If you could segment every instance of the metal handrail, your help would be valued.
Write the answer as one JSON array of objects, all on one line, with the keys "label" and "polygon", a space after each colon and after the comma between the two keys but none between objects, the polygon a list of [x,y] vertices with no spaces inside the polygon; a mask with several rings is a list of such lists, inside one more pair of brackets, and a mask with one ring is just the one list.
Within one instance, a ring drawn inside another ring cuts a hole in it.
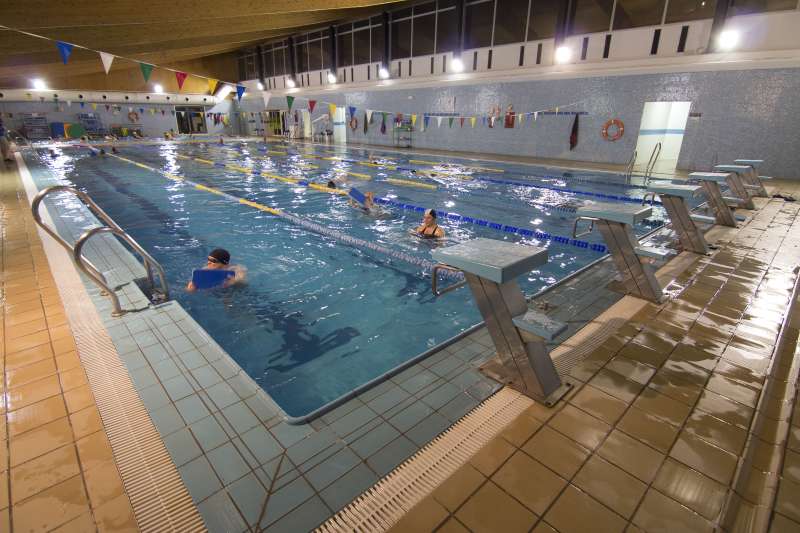
[{"label": "metal handrail", "polygon": [[[147,252],[84,192],[66,185],[55,185],[42,190],[34,198],[31,205],[32,214],[36,223],[57,242],[63,247],[70,252],[77,267],[98,285],[106,293],[110,296],[113,306],[112,316],[119,316],[124,312],[114,291],[108,284],[106,277],[88,260],[82,256],[82,250],[86,240],[99,233],[111,233],[126,242],[142,258],[150,285],[155,290],[155,280],[153,274],[153,269],[157,272],[161,289],[157,294],[157,300],[164,301],[169,299],[169,290],[165,272],[162,266]],[[68,192],[76,196],[103,222],[107,225],[86,230],[72,246],[65,240],[52,228],[42,221],[40,211],[40,206],[45,197],[54,192]]]},{"label": "metal handrail", "polygon": [[17,130],[7,129],[7,136],[11,137],[12,141],[20,147],[20,140],[24,141],[26,146],[30,146],[29,140]]},{"label": "metal handrail", "polygon": [[431,269],[432,279],[432,291],[435,296],[439,296],[446,293],[457,289],[465,285],[467,282],[466,280],[450,285],[440,291],[438,289],[438,270],[446,270],[455,272],[459,272],[460,270],[451,266],[443,264],[437,264]]},{"label": "metal handrail", "polygon": [[[593,232],[595,222],[599,221],[599,219],[594,217],[580,216],[575,219],[573,226],[572,233],[573,238],[578,238],[589,234]],[[578,234],[578,225],[581,220],[585,220],[590,222],[587,231]]]},{"label": "metal handrail", "polygon": [[627,164],[624,176],[625,176],[626,183],[629,183],[631,178],[632,178],[633,170],[638,153],[637,150],[634,150]]},{"label": "metal handrail", "polygon": [[662,147],[662,143],[659,141],[654,147],[650,157],[647,164],[645,171],[645,184],[647,184],[651,176],[661,151]]},{"label": "metal handrail", "polygon": [[650,192],[648,191],[643,195],[642,200],[642,204],[640,205],[646,205],[647,203],[647,198],[649,197],[653,198],[651,200],[651,204],[655,202],[656,200],[656,193],[654,192]]}]

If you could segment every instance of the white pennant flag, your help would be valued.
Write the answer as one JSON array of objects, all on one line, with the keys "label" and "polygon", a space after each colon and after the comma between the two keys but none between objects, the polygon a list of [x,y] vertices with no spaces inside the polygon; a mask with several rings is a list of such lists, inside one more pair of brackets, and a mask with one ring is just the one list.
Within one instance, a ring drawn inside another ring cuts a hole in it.
[{"label": "white pennant flag", "polygon": [[71,107],[72,103],[72,101],[71,100],[67,100],[67,106],[70,107]]},{"label": "white pennant flag", "polygon": [[106,74],[108,74],[115,56],[111,54],[103,52],[99,52],[100,57]]},{"label": "white pennant flag", "polygon": [[267,91],[262,91],[262,96],[265,108],[268,108],[269,103],[271,96],[271,92]]},{"label": "white pennant flag", "polygon": [[373,111],[368,109],[366,111],[366,119],[368,123],[370,123],[372,118]]},{"label": "white pennant flag", "polygon": [[437,128],[440,128],[441,126],[442,121],[443,117],[439,116],[437,116]]},{"label": "white pennant flag", "polygon": [[534,112],[533,117],[534,115],[534,120],[535,122],[538,118],[538,111],[536,112]]}]

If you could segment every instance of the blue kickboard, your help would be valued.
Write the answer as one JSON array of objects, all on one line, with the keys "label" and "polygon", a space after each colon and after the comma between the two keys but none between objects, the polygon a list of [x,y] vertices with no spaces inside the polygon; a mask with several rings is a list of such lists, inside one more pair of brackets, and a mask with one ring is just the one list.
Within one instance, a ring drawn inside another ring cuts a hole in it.
[{"label": "blue kickboard", "polygon": [[356,202],[363,207],[365,205],[366,199],[365,195],[362,192],[355,188],[351,188],[348,192],[348,196]]},{"label": "blue kickboard", "polygon": [[213,269],[193,269],[192,281],[197,289],[208,289],[221,286],[226,280],[235,276],[235,272],[231,270]]}]

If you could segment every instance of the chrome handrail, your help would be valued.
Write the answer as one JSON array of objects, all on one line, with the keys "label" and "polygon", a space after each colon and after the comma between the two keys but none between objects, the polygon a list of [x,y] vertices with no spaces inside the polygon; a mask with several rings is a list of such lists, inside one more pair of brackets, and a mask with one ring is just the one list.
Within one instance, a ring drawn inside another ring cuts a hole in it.
[{"label": "chrome handrail", "polygon": [[[31,204],[31,209],[35,222],[57,242],[71,253],[76,266],[99,286],[106,293],[111,297],[113,306],[112,316],[118,316],[124,312],[121,308],[113,288],[109,286],[106,277],[88,260],[82,256],[82,250],[86,241],[94,235],[100,233],[110,233],[118,237],[128,244],[135,252],[141,256],[147,275],[148,281],[154,292],[156,287],[153,273],[154,269],[159,277],[160,292],[156,292],[158,301],[165,301],[169,299],[169,290],[165,272],[162,266],[148,253],[84,192],[66,185],[55,185],[42,190],[34,198]],[[106,226],[97,227],[85,231],[72,246],[65,240],[52,228],[42,221],[40,211],[40,206],[45,197],[54,192],[68,192],[78,197]]]},{"label": "chrome handrail", "polygon": [[432,291],[435,296],[439,296],[448,292],[452,291],[465,285],[467,282],[466,280],[453,284],[439,291],[438,288],[438,274],[439,270],[446,270],[455,272],[459,272],[459,269],[443,264],[437,264],[431,269],[432,279]]},{"label": "chrome handrail", "polygon": [[645,171],[645,184],[648,183],[653,171],[661,151],[662,147],[662,143],[659,141],[654,147],[650,157],[647,164]]},{"label": "chrome handrail", "polygon": [[626,183],[629,183],[631,178],[632,178],[633,170],[638,153],[637,150],[634,150],[626,166],[625,177]]},{"label": "chrome handrail", "polygon": [[[573,226],[572,234],[573,238],[581,237],[589,234],[593,232],[594,227],[594,223],[600,219],[594,217],[580,216],[575,219]],[[588,230],[582,233],[578,234],[578,225],[581,220],[585,220],[590,222]]]},{"label": "chrome handrail", "polygon": [[11,129],[7,129],[7,136],[11,137],[12,141],[20,147],[20,139],[24,142],[26,146],[30,146],[30,142],[22,133],[17,130]]},{"label": "chrome handrail", "polygon": [[655,203],[656,199],[656,193],[654,192],[648,192],[650,191],[646,192],[645,193],[642,198],[642,205],[646,205],[647,201],[647,198],[650,197],[652,198],[651,203]]}]

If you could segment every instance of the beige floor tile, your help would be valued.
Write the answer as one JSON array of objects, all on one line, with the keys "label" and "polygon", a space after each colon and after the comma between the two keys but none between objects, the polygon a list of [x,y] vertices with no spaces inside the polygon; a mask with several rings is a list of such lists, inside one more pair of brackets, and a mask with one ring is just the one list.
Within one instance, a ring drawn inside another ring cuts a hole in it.
[{"label": "beige floor tile", "polygon": [[560,432],[588,449],[594,449],[600,444],[611,429],[610,425],[571,405],[567,405],[547,424],[552,428]]},{"label": "beige floor tile", "polygon": [[497,485],[521,502],[530,510],[540,516],[556,498],[567,483],[565,479],[558,476],[543,465],[522,452],[517,452],[508,460],[492,478]]},{"label": "beige floor tile", "polygon": [[11,389],[38,380],[56,373],[55,358],[49,357],[31,364],[13,369],[9,369],[6,373],[6,388]]},{"label": "beige floor tile", "polygon": [[106,462],[114,462],[113,454],[107,437],[104,432],[97,432],[76,441],[77,446],[82,468],[85,472]]},{"label": "beige floor tile", "polygon": [[61,388],[58,379],[54,374],[29,383],[10,389],[6,395],[7,409],[11,411],[24,407],[61,393]]},{"label": "beige floor tile", "polygon": [[649,347],[633,342],[632,342],[619,351],[618,355],[623,356],[629,359],[655,368],[659,367],[668,356],[670,352],[671,348],[664,351],[659,351]]},{"label": "beige floor tile", "polygon": [[468,462],[487,477],[492,475],[514,452],[515,448],[504,439],[496,437],[477,452]]},{"label": "beige floor tile", "polygon": [[53,530],[53,533],[83,533],[95,530],[97,528],[92,514],[87,512]]},{"label": "beige floor tile", "polygon": [[694,532],[713,532],[713,526],[699,515],[684,506],[653,489],[649,489],[634,517],[633,522],[647,531],[655,533]]},{"label": "beige floor tile", "polygon": [[782,473],[784,477],[789,479],[796,483],[800,483],[800,454],[791,450],[787,450],[784,457],[783,469]]},{"label": "beige floor tile", "polygon": [[136,524],[130,502],[127,496],[123,495],[94,510],[97,525],[99,533],[137,533],[139,529]]},{"label": "beige floor tile", "polygon": [[616,373],[602,368],[589,382],[590,385],[601,390],[606,393],[627,403],[631,403],[642,389],[642,385],[627,379]]},{"label": "beige floor tile", "polygon": [[702,394],[695,407],[729,423],[745,428],[749,427],[754,412],[753,408],[739,403],[713,392],[706,390]]},{"label": "beige floor tile", "polygon": [[692,433],[683,430],[670,453],[671,457],[727,486],[731,482],[737,462],[736,456],[699,438]]},{"label": "beige floor tile", "polygon": [[7,340],[8,339],[12,340],[39,332],[48,330],[47,323],[42,315],[41,318],[15,325],[14,327],[9,328],[5,335]]},{"label": "beige floor tile", "polygon": [[649,484],[653,480],[665,457],[663,454],[615,428],[597,452],[603,458],[626,471],[642,481]]},{"label": "beige floor tile", "polygon": [[6,313],[5,322],[5,327],[18,326],[33,321],[39,320],[45,318],[44,310],[39,302],[33,302],[27,306],[28,309],[14,308],[13,310]]},{"label": "beige floor tile", "polygon": [[81,386],[88,385],[86,374],[83,367],[79,366],[59,373],[60,382],[64,391],[68,391]]},{"label": "beige floor tile", "polygon": [[47,343],[25,350],[13,354],[7,353],[5,360],[5,365],[7,369],[14,369],[40,361],[44,359],[53,358],[54,355],[51,344]]},{"label": "beige floor tile", "polygon": [[769,533],[797,533],[800,529],[800,523],[794,521],[780,514],[776,513],[772,516],[772,521],[770,526]]},{"label": "beige floor tile", "polygon": [[570,401],[574,405],[603,421],[609,424],[614,424],[623,414],[628,404],[604,392],[589,385],[584,385]]},{"label": "beige floor tile", "polygon": [[8,430],[12,438],[20,434],[45,424],[66,416],[67,414],[63,398],[61,395],[55,395],[46,399],[8,413]]},{"label": "beige floor tile", "polygon": [[694,406],[703,390],[703,386],[686,381],[676,376],[673,372],[661,370],[655,374],[648,386],[649,387],[667,396],[690,406]]},{"label": "beige floor tile", "polygon": [[664,453],[669,451],[677,436],[679,428],[658,418],[636,408],[631,407],[625,414],[617,425],[617,428],[634,437],[640,441]]},{"label": "beige floor tile", "polygon": [[759,396],[759,389],[735,382],[722,376],[714,374],[711,377],[707,385],[707,389],[739,403],[741,403],[750,407],[755,407]]},{"label": "beige floor tile", "polygon": [[469,496],[475,492],[478,488],[486,479],[479,471],[469,464],[465,464],[449,477],[432,492],[433,497],[447,509],[453,513]]},{"label": "beige floor tile", "polygon": [[91,406],[79,411],[71,414],[70,419],[73,429],[76,440],[82,438],[90,434],[103,429],[102,422],[98,410],[95,406]]},{"label": "beige floor tile", "polygon": [[6,354],[13,354],[43,345],[50,342],[49,331],[41,331],[11,340],[6,338]]},{"label": "beige floor tile", "polygon": [[40,456],[11,469],[11,493],[13,497],[13,505],[52,486],[62,482],[80,473],[80,468],[74,446],[67,445]]},{"label": "beige floor tile", "polygon": [[[440,504],[431,497],[427,497],[422,500],[406,513],[389,531],[392,533],[401,533],[413,531],[424,532],[431,532],[448,519],[449,515],[448,511]],[[90,499],[92,495],[90,491]]]},{"label": "beige floor tile", "polygon": [[504,438],[516,447],[520,447],[542,426],[542,422],[523,413],[508,425],[500,434]]},{"label": "beige floor tile", "polygon": [[537,524],[532,531],[532,533],[558,533],[554,528],[542,520],[540,520]]},{"label": "beige floor tile", "polygon": [[647,413],[677,426],[682,425],[691,411],[691,407],[683,403],[662,394],[651,388],[645,388],[633,403],[633,406]]},{"label": "beige floor tile", "polygon": [[573,484],[586,492],[600,502],[624,517],[630,519],[646,490],[646,485],[623,470],[611,464],[595,454],[585,464],[573,480]]},{"label": "beige floor tile", "polygon": [[10,459],[12,467],[16,466],[72,442],[73,436],[68,419],[65,417],[43,425],[11,439],[10,444]]},{"label": "beige floor tile", "polygon": [[11,532],[10,515],[10,510],[8,508],[0,510],[0,531],[5,532]]},{"label": "beige floor tile", "polygon": [[642,385],[647,384],[657,370],[654,367],[628,358],[618,354],[607,364],[605,368],[617,373],[626,378]]},{"label": "beige floor tile", "polygon": [[27,499],[12,507],[12,513],[15,530],[22,531],[40,531],[53,529],[89,511],[88,503],[80,476],[75,476]]},{"label": "beige floor tile", "polygon": [[81,365],[80,360],[76,352],[68,352],[55,357],[56,363],[57,368],[59,372],[63,372],[70,369],[75,368]]},{"label": "beige floor tile", "polygon": [[4,509],[8,508],[10,504],[9,499],[8,486],[8,471],[6,470],[0,473],[0,509]]},{"label": "beige floor tile", "polygon": [[65,353],[77,350],[74,339],[70,337],[65,337],[67,338],[62,338],[52,341],[53,350],[56,356]]},{"label": "beige floor tile", "polygon": [[469,533],[469,530],[465,527],[455,518],[451,518],[444,523],[437,531],[437,533]]},{"label": "beige floor tile", "polygon": [[96,466],[86,471],[84,477],[91,507],[96,508],[107,503],[119,496],[125,494],[121,479],[117,468],[114,462],[109,461]]},{"label": "beige floor tile", "polygon": [[530,439],[522,450],[564,478],[569,479],[578,471],[590,453],[587,449],[558,432],[545,426]]},{"label": "beige floor tile", "polygon": [[475,533],[493,533],[501,531],[505,533],[526,532],[530,530],[536,519],[535,515],[491,482],[487,482],[455,513],[458,520]]},{"label": "beige floor tile", "polygon": [[69,412],[72,413],[79,411],[95,404],[93,396],[88,386],[81,386],[64,393],[64,398]]},{"label": "beige floor tile", "polygon": [[607,508],[573,485],[569,485],[550,509],[545,516],[545,521],[561,533],[583,533],[589,531],[601,531],[611,533],[623,531],[627,522],[621,517]]},{"label": "beige floor tile", "polygon": [[653,483],[653,487],[657,489],[664,494],[693,510],[712,522],[716,520],[724,503],[727,491],[725,486],[671,458],[667,458]]},{"label": "beige floor tile", "polygon": [[686,429],[703,439],[723,449],[736,455],[739,455],[744,447],[747,436],[747,431],[741,428],[723,421],[701,411],[695,411],[689,418],[686,423]]},{"label": "beige floor tile", "polygon": [[764,374],[769,364],[770,358],[762,354],[738,348],[732,346],[728,346],[722,355],[722,358],[733,363],[751,369],[754,373]]},{"label": "beige floor tile", "polygon": [[708,353],[686,344],[680,343],[670,355],[669,359],[679,361],[690,363],[707,371],[713,370],[719,360],[719,356]]}]

